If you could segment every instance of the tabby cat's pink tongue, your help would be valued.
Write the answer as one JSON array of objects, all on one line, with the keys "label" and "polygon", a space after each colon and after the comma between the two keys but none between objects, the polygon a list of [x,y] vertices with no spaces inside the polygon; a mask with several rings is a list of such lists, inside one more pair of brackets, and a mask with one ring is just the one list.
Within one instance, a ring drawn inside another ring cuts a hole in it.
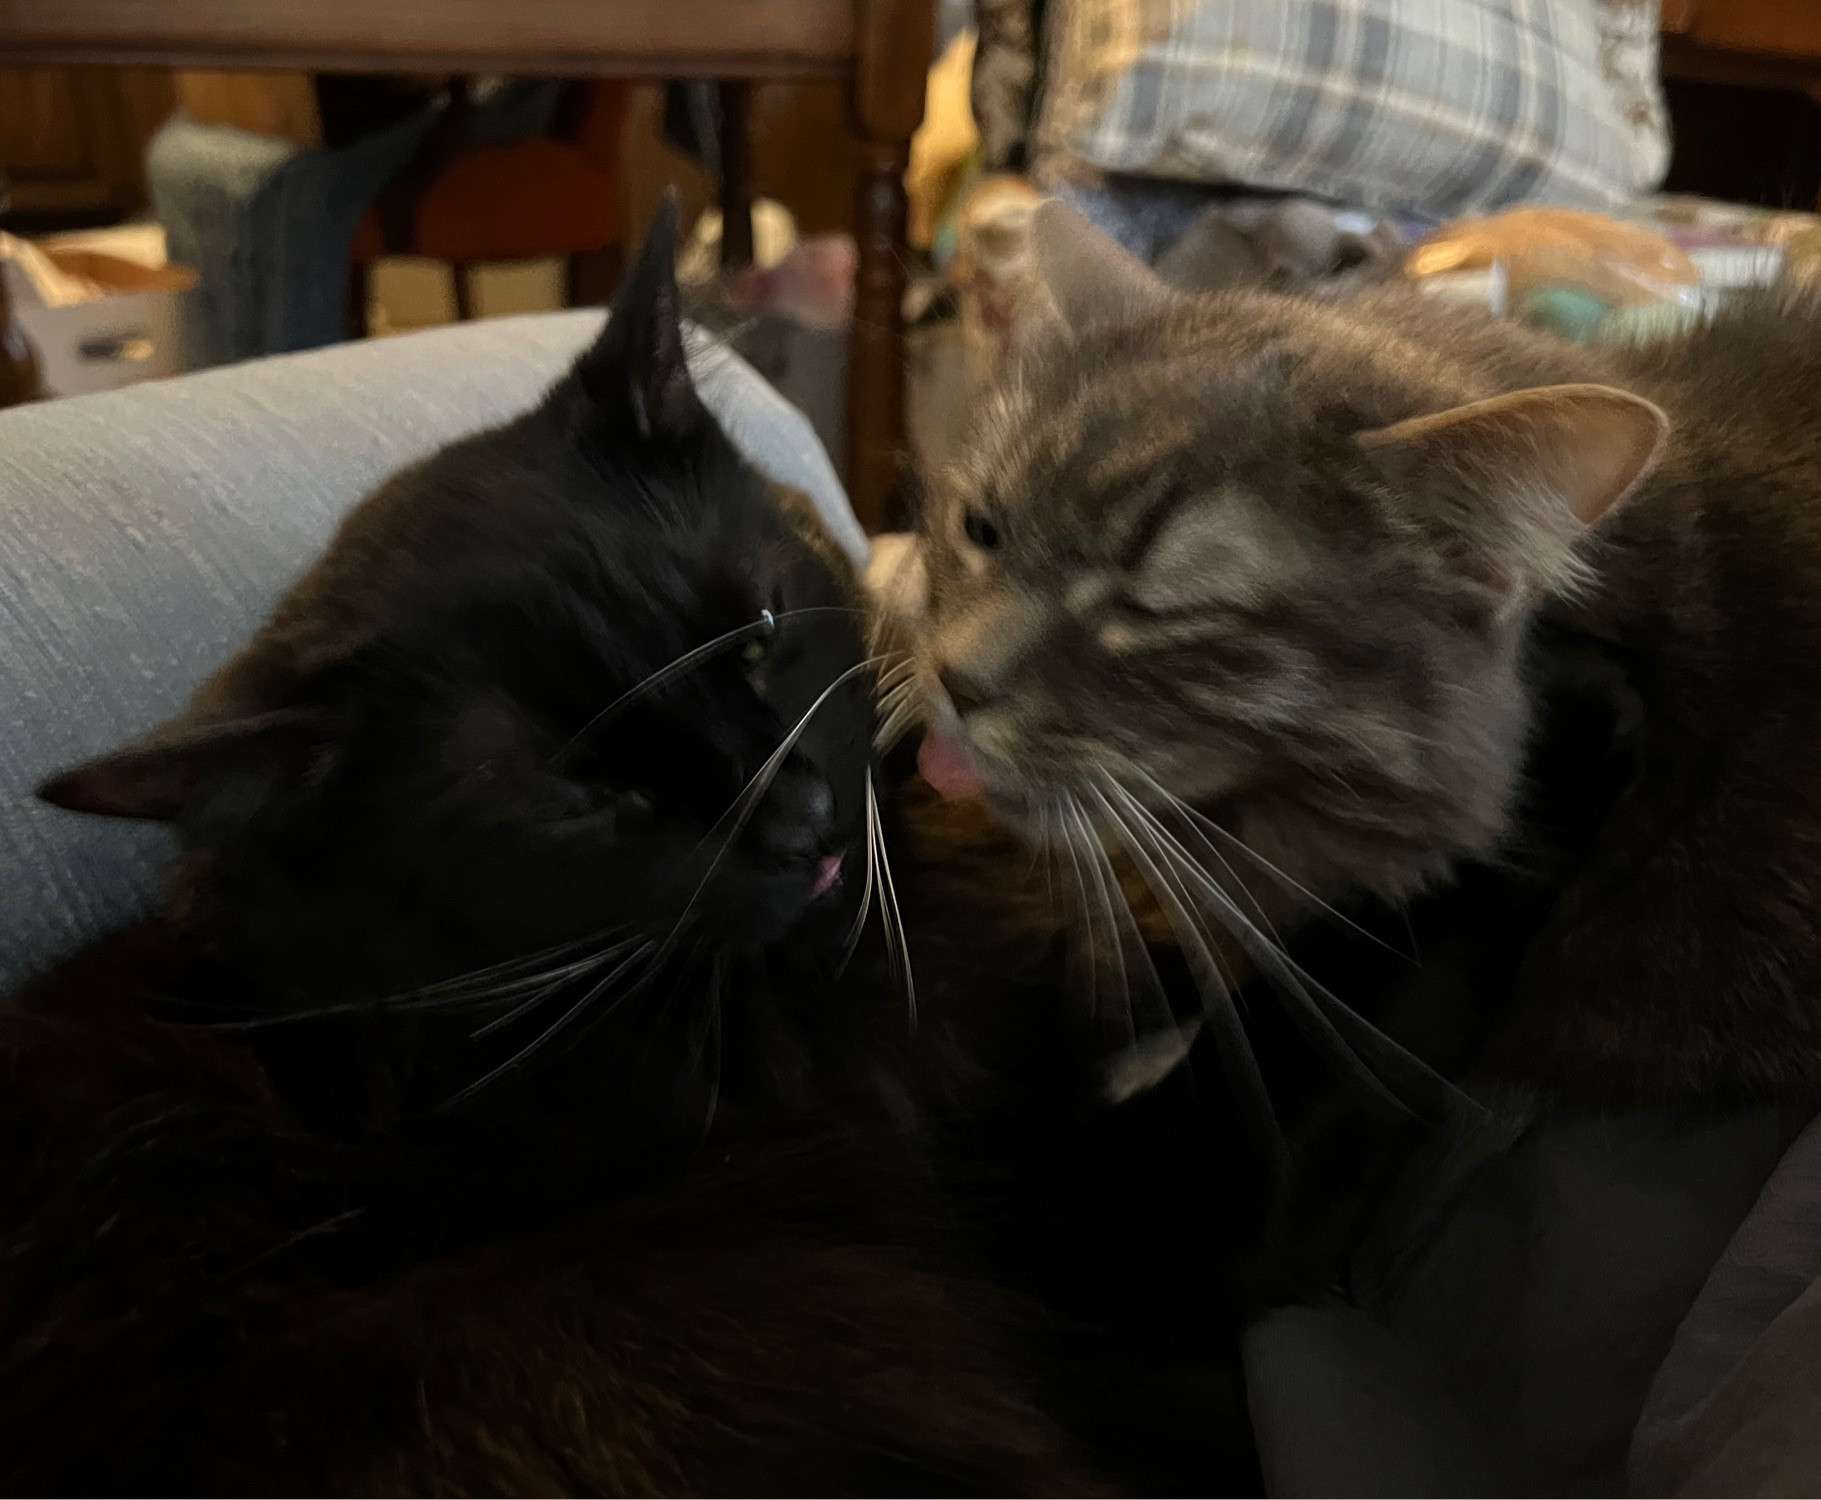
[{"label": "tabby cat's pink tongue", "polygon": [[984,795],[982,780],[962,749],[953,741],[931,730],[925,735],[918,750],[918,768],[921,774],[945,800],[964,800]]}]

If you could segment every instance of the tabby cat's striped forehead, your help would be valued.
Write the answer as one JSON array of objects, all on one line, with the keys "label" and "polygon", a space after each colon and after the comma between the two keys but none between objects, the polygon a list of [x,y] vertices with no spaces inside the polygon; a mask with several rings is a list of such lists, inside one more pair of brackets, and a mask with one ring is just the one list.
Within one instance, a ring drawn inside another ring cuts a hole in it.
[{"label": "tabby cat's striped forehead", "polygon": [[1049,490],[1057,518],[1103,526],[1177,482],[1216,482],[1251,457],[1268,451],[1283,456],[1301,424],[1287,398],[1295,357],[1281,345],[1248,352],[1235,363],[1227,350],[1194,343],[1167,353],[1132,349],[1123,341],[1108,341],[1068,359],[1034,367],[999,392],[982,413],[958,483],[974,499],[991,500],[999,491]]}]

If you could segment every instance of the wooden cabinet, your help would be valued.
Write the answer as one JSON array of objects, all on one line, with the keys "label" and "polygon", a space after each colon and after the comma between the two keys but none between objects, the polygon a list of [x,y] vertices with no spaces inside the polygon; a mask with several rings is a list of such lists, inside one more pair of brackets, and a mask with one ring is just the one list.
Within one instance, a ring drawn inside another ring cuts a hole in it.
[{"label": "wooden cabinet", "polygon": [[140,211],[146,203],[144,159],[147,143],[173,107],[172,77],[167,69],[62,67],[0,70],[0,171],[11,181],[13,222],[47,225],[110,221]]},{"label": "wooden cabinet", "polygon": [[1812,0],[1663,0],[1663,29],[1701,46],[1732,51],[1821,60],[1821,7]]},{"label": "wooden cabinet", "polygon": [[1821,80],[1821,4],[1814,0],[1662,0],[1663,70],[1666,77],[1759,87],[1813,90]]}]

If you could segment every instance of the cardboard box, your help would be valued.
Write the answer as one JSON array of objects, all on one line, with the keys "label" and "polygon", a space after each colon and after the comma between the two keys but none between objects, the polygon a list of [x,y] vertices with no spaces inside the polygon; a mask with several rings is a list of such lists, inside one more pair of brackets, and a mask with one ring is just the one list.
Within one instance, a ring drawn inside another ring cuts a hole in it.
[{"label": "cardboard box", "polygon": [[27,279],[10,263],[4,268],[12,279],[14,320],[34,347],[45,393],[52,396],[88,394],[190,369],[196,342],[193,332],[195,272],[182,266],[152,266],[97,251],[50,245],[38,247],[59,272],[87,283],[90,296],[50,306],[19,284]]}]

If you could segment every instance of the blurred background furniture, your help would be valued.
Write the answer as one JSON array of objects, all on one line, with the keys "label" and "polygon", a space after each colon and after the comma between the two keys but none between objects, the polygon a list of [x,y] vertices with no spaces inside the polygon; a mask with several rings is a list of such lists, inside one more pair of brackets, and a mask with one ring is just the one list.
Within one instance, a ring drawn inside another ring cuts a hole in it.
[{"label": "blurred background furniture", "polygon": [[1807,0],[1663,0],[1662,17],[1664,70],[1666,74],[1778,86],[1794,81],[1811,85],[1821,82],[1821,8]]},{"label": "blurred background furniture", "polygon": [[[460,137],[467,110],[467,82],[457,79],[451,104],[414,161],[362,218],[351,245],[350,318],[354,335],[365,334],[369,266],[382,255],[409,253],[450,263],[458,318],[474,317],[469,269],[475,264],[557,256],[566,262],[566,301],[573,306],[600,304],[613,294],[622,266],[621,138],[630,86],[623,80],[592,81],[570,89],[553,134],[503,143],[465,141]],[[724,209],[747,224],[745,255],[750,260],[750,210],[731,203]],[[742,173],[737,185],[730,173],[728,198],[750,192]]]},{"label": "blurred background furniture", "polygon": [[123,64],[222,69],[276,68],[348,73],[452,73],[605,78],[700,78],[736,85],[723,99],[733,149],[725,151],[730,252],[740,253],[743,94],[737,85],[771,77],[844,79],[858,152],[854,223],[859,259],[848,367],[847,480],[860,516],[873,529],[893,523],[905,433],[902,304],[906,279],[904,167],[923,109],[934,22],[932,0],[518,0],[510,5],[491,0],[314,0],[309,6],[257,0],[0,0],[0,64],[50,68],[60,65]]},{"label": "blurred background furniture", "polygon": [[[38,395],[39,387],[36,362],[29,345],[13,322],[5,279],[0,275],[0,407],[16,405],[33,399]],[[10,184],[5,174],[0,172],[0,213],[4,213],[10,204]]]},{"label": "blurred background furniture", "polygon": [[1821,195],[1821,7],[1808,0],[1662,0],[1662,72],[1677,148],[1666,185],[1673,190],[1785,208],[1813,209]]}]

